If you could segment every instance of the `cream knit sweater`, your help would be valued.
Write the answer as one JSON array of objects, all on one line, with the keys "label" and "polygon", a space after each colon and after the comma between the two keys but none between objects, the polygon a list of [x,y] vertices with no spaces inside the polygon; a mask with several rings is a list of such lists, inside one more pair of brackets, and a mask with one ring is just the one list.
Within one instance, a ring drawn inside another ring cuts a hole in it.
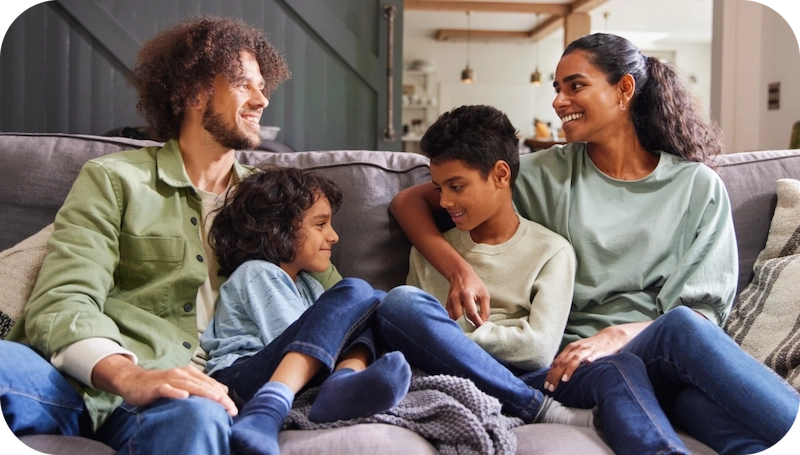
[{"label": "cream knit sweater", "polygon": [[[444,234],[445,238],[472,267],[485,284],[491,296],[491,313],[488,321],[477,329],[463,315],[457,322],[468,336],[493,356],[523,370],[534,371],[551,363],[558,350],[570,309],[576,265],[574,250],[565,239],[540,225],[520,217],[520,224],[516,233],[507,241],[498,245],[476,244],[468,233],[454,228]],[[410,256],[410,269],[406,284],[419,287],[432,295],[444,306],[449,290],[449,282],[413,247]]]}]

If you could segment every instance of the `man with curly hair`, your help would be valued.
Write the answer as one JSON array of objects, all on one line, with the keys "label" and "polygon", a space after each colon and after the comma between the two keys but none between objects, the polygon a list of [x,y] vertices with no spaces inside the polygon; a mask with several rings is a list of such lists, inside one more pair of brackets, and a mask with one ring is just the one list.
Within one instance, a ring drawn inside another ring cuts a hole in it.
[{"label": "man with curly hair", "polygon": [[[18,342],[0,342],[0,402],[6,422],[16,435],[35,434],[83,435],[98,439],[121,453],[228,454],[231,419],[238,411],[223,385],[202,372],[206,357],[199,345],[199,338],[214,313],[219,287],[216,258],[208,245],[207,234],[213,213],[231,184],[255,171],[236,162],[235,150],[255,147],[260,141],[259,121],[271,91],[290,76],[284,59],[259,31],[236,19],[201,17],[187,20],[157,35],[142,47],[133,79],[140,98],[138,106],[150,125],[165,144],[101,157],[87,162],[57,216],[47,255],[22,321],[18,322],[8,338]],[[328,286],[341,277],[332,267],[318,278]]]}]

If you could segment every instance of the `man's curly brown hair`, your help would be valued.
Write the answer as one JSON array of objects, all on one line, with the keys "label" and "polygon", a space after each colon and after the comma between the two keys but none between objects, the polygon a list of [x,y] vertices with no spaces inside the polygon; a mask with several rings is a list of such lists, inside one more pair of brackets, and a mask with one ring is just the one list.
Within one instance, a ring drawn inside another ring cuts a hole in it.
[{"label": "man's curly brown hair", "polygon": [[138,55],[138,61],[133,73],[133,84],[139,95],[138,107],[160,141],[178,137],[180,125],[187,106],[201,91],[212,94],[214,77],[218,74],[224,75],[228,81],[233,81],[242,70],[240,55],[243,51],[252,54],[258,64],[265,83],[263,92],[266,97],[281,83],[290,77],[290,72],[283,57],[266,38],[261,31],[244,23],[240,19],[207,16],[202,16],[189,19],[160,33],[143,45]]},{"label": "man's curly brown hair", "polygon": [[217,213],[209,233],[209,243],[216,253],[220,267],[219,276],[229,276],[244,262],[252,260],[263,260],[278,265],[295,260],[297,248],[306,239],[302,225],[305,214],[321,197],[326,197],[334,214],[341,205],[343,196],[338,186],[331,180],[317,173],[300,169],[261,165],[260,172],[240,180],[228,193],[224,204]]}]

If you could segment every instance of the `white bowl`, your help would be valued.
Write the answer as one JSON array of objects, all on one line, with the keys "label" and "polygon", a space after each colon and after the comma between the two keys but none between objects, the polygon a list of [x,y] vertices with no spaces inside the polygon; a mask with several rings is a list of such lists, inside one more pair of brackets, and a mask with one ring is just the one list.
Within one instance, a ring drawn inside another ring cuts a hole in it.
[{"label": "white bowl", "polygon": [[262,141],[274,141],[276,138],[281,128],[276,126],[260,126],[260,136]]}]

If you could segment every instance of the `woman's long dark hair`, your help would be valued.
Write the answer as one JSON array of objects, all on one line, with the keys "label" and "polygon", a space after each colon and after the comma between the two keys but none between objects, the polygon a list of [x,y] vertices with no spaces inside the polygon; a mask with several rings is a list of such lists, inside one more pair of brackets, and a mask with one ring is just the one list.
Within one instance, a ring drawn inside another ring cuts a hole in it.
[{"label": "woman's long dark hair", "polygon": [[616,84],[626,74],[631,74],[635,81],[635,92],[631,101],[631,115],[637,137],[644,148],[649,151],[659,150],[682,157],[687,160],[708,163],[711,158],[724,150],[723,134],[717,124],[703,115],[693,95],[685,86],[674,69],[656,58],[644,56],[633,43],[617,35],[599,33],[581,37],[567,46],[562,56],[581,50],[587,55],[589,62],[605,74],[609,83]]},{"label": "woman's long dark hair", "polygon": [[264,166],[261,171],[243,179],[228,193],[223,207],[219,209],[209,233],[209,243],[216,253],[220,267],[219,275],[228,276],[243,263],[250,260],[263,260],[276,264],[292,262],[295,258],[297,241],[302,237],[301,229],[304,213],[321,197],[327,197],[334,214],[341,205],[342,193],[334,182],[319,174],[295,168]]}]

